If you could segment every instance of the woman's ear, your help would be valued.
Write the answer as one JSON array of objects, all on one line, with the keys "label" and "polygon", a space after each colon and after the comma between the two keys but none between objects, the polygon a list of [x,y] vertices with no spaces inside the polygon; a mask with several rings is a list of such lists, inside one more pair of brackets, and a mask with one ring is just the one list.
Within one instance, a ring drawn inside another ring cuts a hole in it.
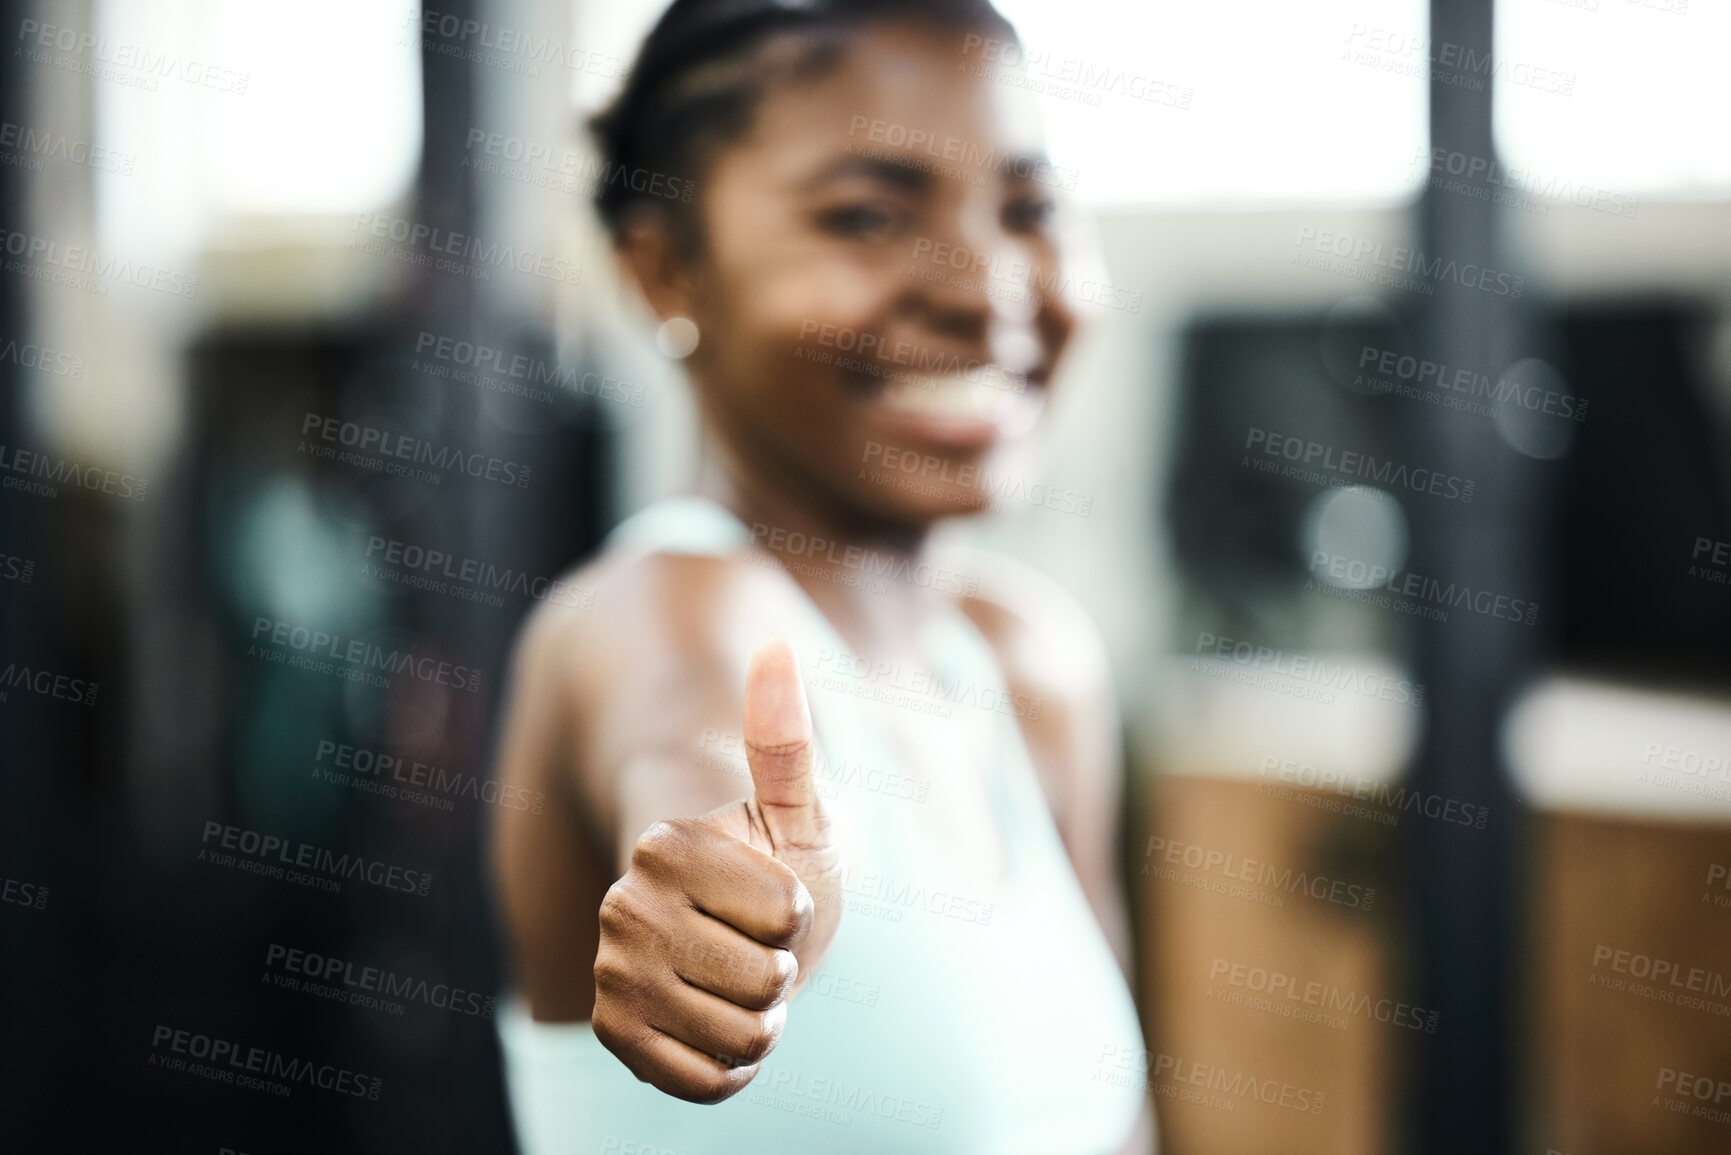
[{"label": "woman's ear", "polygon": [[615,253],[628,277],[635,282],[649,306],[659,318],[691,315],[692,296],[691,275],[688,260],[674,235],[671,222],[663,212],[640,211],[633,214],[615,238]]}]

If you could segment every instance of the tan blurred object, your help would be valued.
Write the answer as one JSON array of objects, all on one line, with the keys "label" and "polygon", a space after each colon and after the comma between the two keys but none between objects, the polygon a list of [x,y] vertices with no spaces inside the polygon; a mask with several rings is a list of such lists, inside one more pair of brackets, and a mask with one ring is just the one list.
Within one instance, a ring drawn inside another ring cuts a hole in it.
[{"label": "tan blurred object", "polygon": [[[1568,1155],[1717,1155],[1731,1149],[1731,1094],[1703,1101],[1657,1085],[1666,1070],[1713,1079],[1715,1097],[1731,1083],[1731,1018],[1710,1009],[1660,1001],[1693,997],[1731,1011],[1724,984],[1731,983],[1731,894],[1721,874],[1709,885],[1710,867],[1731,865],[1731,830],[1570,813],[1541,817],[1536,827],[1532,957],[1528,973],[1531,1016],[1530,1109],[1535,1155],[1550,1148]],[[1724,1111],[1722,1123],[1677,1112],[1666,1104],[1682,1101]],[[1678,963],[1681,973],[1654,981],[1643,959]],[[1692,968],[1704,971],[1697,994],[1688,991]]]},{"label": "tan blurred object", "polygon": [[[1165,1155],[1303,1153],[1358,1155],[1384,1151],[1394,1099],[1391,1067],[1403,1028],[1327,1007],[1329,990],[1360,1007],[1390,996],[1376,915],[1291,895],[1277,908],[1150,875],[1136,879],[1147,914],[1144,956],[1149,962],[1140,993],[1151,1013],[1156,1040],[1149,1050],[1187,1063],[1219,1066],[1229,1079],[1239,1073],[1323,1093],[1322,1111],[1313,1113],[1255,1101],[1255,1096],[1229,1096],[1233,1110],[1179,1097],[1186,1083],[1154,1080]],[[1157,827],[1166,837],[1292,868],[1324,873],[1316,848],[1355,821],[1263,792],[1255,784],[1200,777],[1161,777],[1154,801]],[[1314,1002],[1253,992],[1249,976],[1236,985],[1218,971],[1221,962],[1293,977],[1301,994],[1311,982],[1319,985]],[[1323,1015],[1324,1022],[1284,1016],[1304,1009]]]},{"label": "tan blurred object", "polygon": [[1731,1151],[1731,855],[1731,710],[1723,699],[1615,683],[1556,677],[1537,684],[1515,708],[1506,731],[1510,764],[1522,793],[1540,814],[1534,828],[1527,980],[1530,1144],[1536,1155],[1634,1155],[1660,1151],[1688,1155]]}]

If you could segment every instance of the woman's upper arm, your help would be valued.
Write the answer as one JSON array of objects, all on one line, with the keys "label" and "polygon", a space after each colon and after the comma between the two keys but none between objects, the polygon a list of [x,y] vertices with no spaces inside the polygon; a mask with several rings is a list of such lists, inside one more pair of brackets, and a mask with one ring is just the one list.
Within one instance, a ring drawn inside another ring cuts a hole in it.
[{"label": "woman's upper arm", "polygon": [[502,806],[495,810],[490,855],[517,977],[536,1018],[562,1020],[587,1018],[593,1006],[592,964],[599,936],[589,901],[609,883],[583,829],[584,816],[572,789],[572,669],[566,658],[577,631],[568,608],[543,605],[525,622],[514,654],[495,774],[504,788],[500,796],[524,800],[523,808]]},{"label": "woman's upper arm", "polygon": [[[729,736],[739,733],[745,664],[753,647],[775,634],[774,599],[734,566],[709,558],[651,558],[602,576],[592,613],[544,605],[529,619],[518,639],[499,749],[498,777],[527,796],[546,798],[539,814],[505,809],[496,818],[492,861],[520,971],[537,1017],[585,1018],[593,1004],[592,967],[598,939],[596,909],[608,886],[627,869],[637,837],[657,820],[697,816],[748,794],[750,778]],[[557,1004],[557,1013],[542,1014],[542,1003]]]}]

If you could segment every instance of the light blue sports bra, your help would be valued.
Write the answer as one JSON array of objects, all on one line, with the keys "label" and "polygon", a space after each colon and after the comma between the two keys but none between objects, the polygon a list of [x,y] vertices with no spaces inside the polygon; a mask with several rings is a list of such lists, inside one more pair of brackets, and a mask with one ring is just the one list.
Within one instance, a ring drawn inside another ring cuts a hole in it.
[{"label": "light blue sports bra", "polygon": [[[749,1087],[723,1104],[687,1104],[640,1082],[597,1041],[588,1023],[539,1024],[519,999],[506,999],[499,1020],[512,1110],[524,1155],[855,1155],[1108,1155],[1125,1141],[1141,1108],[1143,1090],[1118,1076],[1125,1052],[1140,1054],[1143,1040],[1129,992],[1063,849],[1014,716],[996,704],[1008,700],[994,654],[961,612],[945,615],[926,648],[938,667],[936,682],[889,685],[846,675],[848,649],[809,599],[804,621],[788,624],[807,684],[819,749],[819,791],[848,821],[844,914],[821,968],[790,1005],[784,1035]],[[916,788],[894,772],[895,752],[878,718],[886,692],[908,706],[984,727],[998,752],[989,783],[1007,861],[985,869],[948,847]],[[639,553],[730,555],[753,548],[750,531],[719,506],[697,498],[659,502],[623,523],[608,540],[610,548]]]}]

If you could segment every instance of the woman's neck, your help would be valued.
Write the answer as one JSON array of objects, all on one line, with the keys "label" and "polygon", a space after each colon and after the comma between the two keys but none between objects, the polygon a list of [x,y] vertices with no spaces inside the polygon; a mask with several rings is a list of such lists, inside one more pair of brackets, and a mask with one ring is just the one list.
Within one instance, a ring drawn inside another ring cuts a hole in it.
[{"label": "woman's neck", "polygon": [[931,526],[891,522],[840,502],[810,487],[787,484],[740,467],[722,447],[708,443],[699,462],[696,492],[726,508],[750,530],[756,545],[779,559],[788,573],[856,650],[900,647],[914,641],[916,627],[935,606],[933,583],[920,581],[931,546]]}]

